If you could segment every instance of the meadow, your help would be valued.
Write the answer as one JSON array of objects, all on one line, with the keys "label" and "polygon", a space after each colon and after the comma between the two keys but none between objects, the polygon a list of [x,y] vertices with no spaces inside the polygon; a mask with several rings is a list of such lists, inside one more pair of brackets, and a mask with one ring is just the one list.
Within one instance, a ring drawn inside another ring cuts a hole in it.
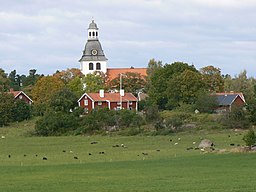
[{"label": "meadow", "polygon": [[[190,132],[189,131],[165,136],[74,136],[44,137],[28,136],[28,132],[32,130],[33,121],[14,124],[10,127],[6,127],[0,128],[0,191],[8,192],[21,191],[56,191],[145,191],[186,191],[197,192],[204,191],[251,192],[256,190],[256,185],[254,181],[256,174],[255,162],[256,158],[256,153],[239,153],[235,150],[237,145],[244,145],[242,138],[245,132],[241,130],[236,131],[232,130],[221,130]],[[186,150],[190,147],[195,148],[203,137],[211,140],[216,144],[214,152],[203,152],[199,150]],[[236,146],[229,146],[232,142]],[[44,156],[48,160],[43,160]]]}]

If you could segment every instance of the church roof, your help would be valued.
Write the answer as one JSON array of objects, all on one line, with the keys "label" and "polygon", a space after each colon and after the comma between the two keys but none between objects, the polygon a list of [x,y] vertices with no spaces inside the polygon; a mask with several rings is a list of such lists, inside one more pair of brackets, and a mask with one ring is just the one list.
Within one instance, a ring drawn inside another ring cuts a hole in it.
[{"label": "church roof", "polygon": [[128,72],[133,73],[139,73],[140,75],[145,77],[146,75],[147,77],[147,68],[136,68],[130,67],[132,68],[108,68],[107,71],[107,75],[109,79],[109,81],[110,81],[119,76],[120,74],[124,74]]},{"label": "church roof", "polygon": [[[105,61],[108,59],[105,56],[100,43],[98,40],[88,40],[85,46],[82,57],[79,61]],[[98,51],[98,54],[96,55],[92,55],[91,53],[93,49],[94,51],[94,49]]]}]

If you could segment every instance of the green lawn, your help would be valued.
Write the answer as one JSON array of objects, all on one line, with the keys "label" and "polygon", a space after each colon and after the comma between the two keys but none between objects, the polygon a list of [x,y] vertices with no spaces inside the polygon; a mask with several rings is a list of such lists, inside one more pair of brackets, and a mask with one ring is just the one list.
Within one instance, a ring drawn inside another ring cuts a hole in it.
[{"label": "green lawn", "polygon": [[[211,132],[202,131],[197,133],[189,132],[166,136],[134,136],[130,137],[118,136],[113,137],[109,136],[93,136],[89,137],[85,136],[39,137],[27,137],[23,135],[32,128],[28,128],[30,121],[10,128],[0,128],[0,136],[5,135],[4,139],[0,139],[0,191],[6,192],[25,191],[55,191],[131,191],[189,191],[193,192],[208,191],[252,192],[256,190],[256,183],[253,181],[256,176],[256,170],[255,166],[256,154],[252,153],[231,153],[230,150],[235,147],[230,146],[230,143],[243,145],[242,138],[244,132],[225,131]],[[207,138],[212,140],[216,145],[216,152],[210,153],[204,153],[199,150],[187,150],[188,147],[195,147],[199,142],[201,138]],[[97,140],[97,144],[90,143]],[[112,147],[118,144],[120,147]],[[121,147],[123,143],[127,147]],[[47,156],[47,160],[42,159]],[[141,154],[146,152],[148,155]],[[192,144],[196,141],[196,145]]]}]

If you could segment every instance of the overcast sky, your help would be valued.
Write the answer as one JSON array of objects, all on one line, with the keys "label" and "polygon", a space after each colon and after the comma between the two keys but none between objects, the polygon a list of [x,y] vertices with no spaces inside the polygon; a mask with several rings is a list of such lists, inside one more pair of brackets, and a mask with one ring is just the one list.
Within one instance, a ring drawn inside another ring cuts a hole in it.
[{"label": "overcast sky", "polygon": [[151,57],[166,63],[178,61],[194,64],[197,69],[211,65],[220,68],[223,74],[238,75],[242,70],[247,70],[247,75],[256,77],[256,0],[71,0],[0,0],[0,67],[8,73],[15,69],[20,74],[28,74],[29,69],[37,69],[38,74],[52,74],[57,70],[63,70],[69,68],[80,68],[79,61],[87,39],[87,28],[93,17],[99,28],[99,38],[105,54],[108,59],[108,67],[146,67]]}]

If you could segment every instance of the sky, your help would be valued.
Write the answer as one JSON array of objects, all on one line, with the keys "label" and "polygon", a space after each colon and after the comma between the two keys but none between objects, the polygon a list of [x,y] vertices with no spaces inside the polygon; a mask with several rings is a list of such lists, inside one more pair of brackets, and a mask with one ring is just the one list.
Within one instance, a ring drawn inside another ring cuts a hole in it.
[{"label": "sky", "polygon": [[37,74],[52,74],[59,70],[64,70],[68,68],[80,68],[79,60],[87,40],[87,29],[93,17],[99,29],[99,38],[110,68],[123,67],[146,67],[151,58],[170,64],[176,61],[186,62],[190,65],[194,65],[197,69],[211,65],[221,69],[222,74],[228,74],[234,77],[246,69],[248,77],[256,77],[256,0],[71,0],[8,0],[0,0],[0,67],[8,73],[15,69],[17,73],[28,75],[29,69],[37,69]]}]

